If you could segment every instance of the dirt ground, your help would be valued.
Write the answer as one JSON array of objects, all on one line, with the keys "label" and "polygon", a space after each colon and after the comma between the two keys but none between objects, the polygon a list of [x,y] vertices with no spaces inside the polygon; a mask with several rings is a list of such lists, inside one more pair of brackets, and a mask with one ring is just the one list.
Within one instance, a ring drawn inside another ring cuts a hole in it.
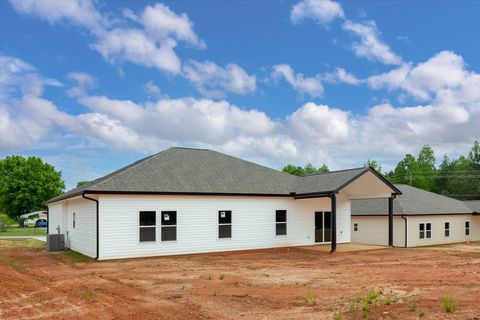
[{"label": "dirt ground", "polygon": [[[480,319],[480,243],[467,244],[417,249],[389,248],[373,250],[338,252],[332,256],[327,251],[308,248],[287,248],[241,252],[95,262],[72,252],[57,254],[45,253],[44,244],[34,240],[0,240],[0,319],[260,319]],[[442,300],[448,294],[459,304],[454,313],[445,312]]]}]

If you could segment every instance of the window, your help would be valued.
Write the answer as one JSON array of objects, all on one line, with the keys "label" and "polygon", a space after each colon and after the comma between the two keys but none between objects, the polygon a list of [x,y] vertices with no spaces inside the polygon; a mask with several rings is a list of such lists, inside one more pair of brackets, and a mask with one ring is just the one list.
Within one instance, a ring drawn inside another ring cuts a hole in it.
[{"label": "window", "polygon": [[219,226],[218,237],[221,238],[231,238],[232,236],[232,216],[231,211],[219,211],[218,214],[218,220]]},{"label": "window", "polygon": [[467,221],[465,223],[465,234],[466,236],[470,235],[470,223],[471,222]]},{"label": "window", "polygon": [[161,220],[162,224],[161,233],[161,241],[176,241],[177,217],[176,218],[177,212],[175,211],[162,211],[161,214]]},{"label": "window", "polygon": [[354,223],[353,228],[355,232],[358,231],[358,223]]},{"label": "window", "polygon": [[276,213],[276,234],[277,236],[282,235],[287,235],[287,211],[285,210],[277,210]]},{"label": "window", "polygon": [[139,242],[147,242],[156,241],[156,211],[139,211]]},{"label": "window", "polygon": [[424,238],[430,239],[431,237],[431,223],[420,223],[419,226],[419,238],[422,239],[426,239]]},{"label": "window", "polygon": [[445,222],[444,225],[444,233],[445,237],[449,237],[450,235],[450,224],[449,222]]},{"label": "window", "polygon": [[77,213],[73,212],[73,216],[72,223],[73,228],[75,229],[76,225],[76,214]]}]

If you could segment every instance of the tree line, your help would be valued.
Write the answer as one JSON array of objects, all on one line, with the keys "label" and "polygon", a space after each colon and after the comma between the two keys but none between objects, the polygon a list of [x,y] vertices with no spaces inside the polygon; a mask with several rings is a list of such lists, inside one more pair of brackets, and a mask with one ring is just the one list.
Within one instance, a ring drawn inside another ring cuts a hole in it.
[{"label": "tree line", "polygon": [[[395,184],[405,184],[461,200],[469,200],[480,199],[480,144],[476,140],[467,155],[461,155],[456,158],[450,158],[446,155],[443,156],[442,161],[439,166],[436,165],[437,161],[434,151],[429,145],[423,146],[416,157],[411,154],[406,154],[404,158],[398,162],[394,169],[384,173],[379,163],[375,159],[370,159],[363,165],[366,167],[371,167],[383,175],[386,179]],[[309,163],[305,167],[301,167],[290,164],[286,166],[282,169],[283,172],[302,176],[330,171],[325,164],[318,168]]]}]

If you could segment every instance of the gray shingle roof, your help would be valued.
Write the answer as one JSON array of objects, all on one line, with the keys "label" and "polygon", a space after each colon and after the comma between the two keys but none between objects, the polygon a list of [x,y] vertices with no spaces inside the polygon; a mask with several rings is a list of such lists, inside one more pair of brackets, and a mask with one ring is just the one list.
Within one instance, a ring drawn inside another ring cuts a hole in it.
[{"label": "gray shingle roof", "polygon": [[[402,195],[395,198],[393,202],[393,213],[396,215],[434,214],[468,214],[473,212],[461,201],[417,188],[408,185],[398,184],[394,185],[402,192]],[[363,200],[353,200],[351,207],[352,215],[388,215],[388,199],[365,199]]]},{"label": "gray shingle roof", "polygon": [[480,200],[466,200],[468,201],[463,201],[464,203],[465,204],[476,213],[480,213]]},{"label": "gray shingle roof", "polygon": [[62,195],[47,201],[49,203],[80,195],[84,192],[109,193],[115,192],[136,193],[235,194],[276,195],[290,196],[292,192],[300,193],[315,192],[331,192],[369,169],[364,168],[332,172],[303,177],[298,177],[211,150],[173,147],[145,158],[79,188],[73,189]]}]

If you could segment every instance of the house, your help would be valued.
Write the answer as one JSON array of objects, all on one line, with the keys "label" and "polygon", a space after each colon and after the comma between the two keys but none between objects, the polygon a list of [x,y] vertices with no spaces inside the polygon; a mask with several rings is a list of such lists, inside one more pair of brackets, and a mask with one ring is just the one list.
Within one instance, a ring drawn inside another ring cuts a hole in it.
[{"label": "house", "polygon": [[[413,187],[408,185],[397,184],[394,186],[402,192],[402,196],[393,199],[393,213],[394,221],[393,240],[394,246],[405,247],[412,247],[480,240],[480,217],[473,214],[473,210],[467,206],[461,201]],[[387,235],[383,232],[388,226],[388,216],[384,211],[389,205],[384,199],[352,200],[352,242],[368,244],[385,244]]]},{"label": "house", "polygon": [[24,219],[24,224],[25,226],[30,225],[35,225],[35,222],[39,219],[43,219],[48,220],[48,216],[46,211],[33,211],[35,212],[31,212],[20,215],[20,218]]},{"label": "house", "polygon": [[145,158],[83,186],[72,190],[47,202],[49,213],[49,234],[62,233],[66,238],[66,246],[85,255],[99,259],[111,259],[241,250],[330,243],[331,250],[335,251],[337,243],[351,242],[351,227],[350,204],[352,199],[387,198],[393,200],[392,195],[401,195],[400,191],[371,168],[361,168],[331,172],[303,177],[294,176],[211,150],[174,147]]}]

